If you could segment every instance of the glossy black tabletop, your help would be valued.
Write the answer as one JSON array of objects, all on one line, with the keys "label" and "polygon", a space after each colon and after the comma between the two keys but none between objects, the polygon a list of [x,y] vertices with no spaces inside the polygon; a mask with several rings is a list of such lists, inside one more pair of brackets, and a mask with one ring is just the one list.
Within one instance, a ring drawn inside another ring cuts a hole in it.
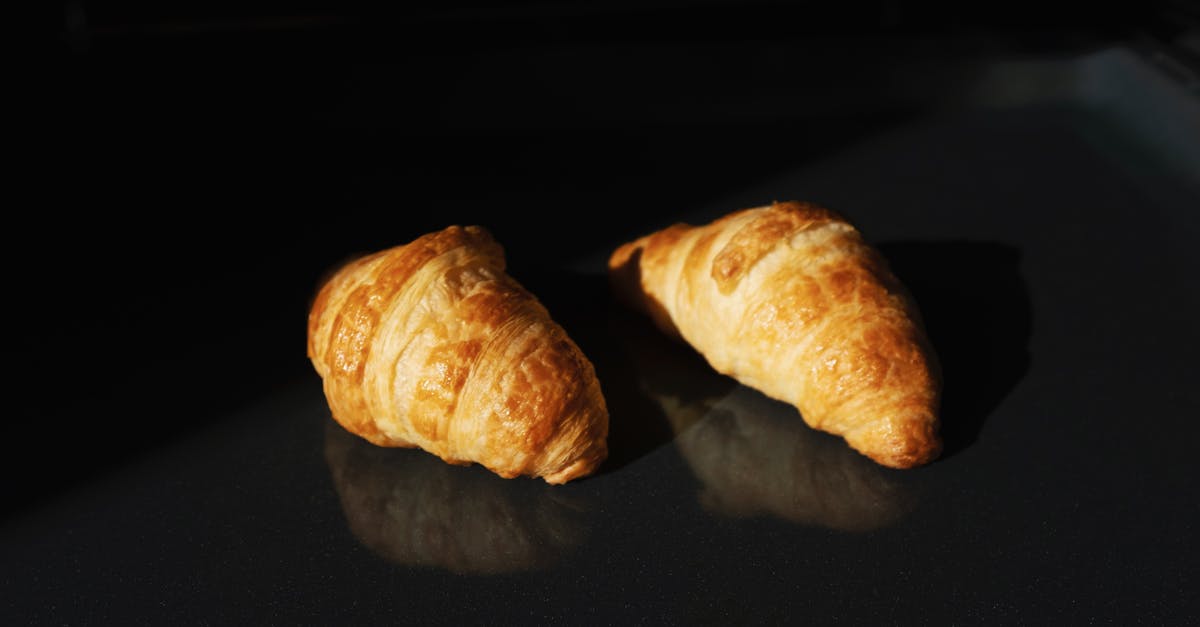
[{"label": "glossy black tabletop", "polygon": [[[363,67],[322,103],[322,125],[203,132],[159,112],[162,132],[206,154],[182,161],[168,139],[139,135],[137,205],[172,207],[172,219],[86,218],[66,236],[106,272],[76,298],[42,287],[56,330],[32,331],[14,353],[42,374],[28,379],[5,473],[13,501],[0,528],[1,623],[10,624],[1093,624],[1193,623],[1197,603],[1197,440],[1200,436],[1200,326],[1200,99],[1143,49],[1121,42],[1046,54],[931,55],[920,45],[905,47],[882,68],[875,53],[837,66],[855,79],[823,75],[803,44],[585,43],[553,48],[558,60],[544,60],[542,48],[467,53],[440,66],[495,100],[490,107],[462,103],[463,90],[406,66]],[[487,225],[506,248],[510,273],[538,296],[594,364],[611,413],[610,457],[595,475],[561,486],[445,464],[421,450],[379,449],[333,423],[319,380],[304,355],[304,322],[313,288],[339,260],[455,223]],[[630,238],[681,220],[700,223],[732,210],[787,199],[818,202],[845,214],[884,255],[916,299],[945,372],[942,458],[908,472],[883,468],[803,422],[794,409],[713,372],[700,357],[612,299],[602,270],[609,250]],[[72,198],[120,199],[118,168],[96,165]],[[557,107],[503,92],[506,67],[520,89],[570,98],[586,129]],[[153,243],[122,235],[123,253],[88,239],[88,229],[103,222],[109,229],[149,229]],[[439,104],[407,103],[395,75],[424,88],[450,85]],[[101,311],[104,322],[67,324],[67,302]],[[112,131],[96,131],[83,159],[100,163]],[[629,70],[639,88],[604,93],[625,83],[601,69]],[[112,85],[133,84],[137,75],[117,73]],[[83,254],[71,275],[88,274]]]}]

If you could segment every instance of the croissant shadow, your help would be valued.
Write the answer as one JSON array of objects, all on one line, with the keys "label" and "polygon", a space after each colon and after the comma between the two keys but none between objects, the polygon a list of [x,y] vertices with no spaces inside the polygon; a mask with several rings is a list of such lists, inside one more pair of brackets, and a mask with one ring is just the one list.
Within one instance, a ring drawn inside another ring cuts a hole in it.
[{"label": "croissant shadow", "polygon": [[887,260],[893,272],[910,291],[920,310],[928,335],[940,362],[944,381],[941,411],[941,430],[945,445],[943,458],[955,455],[973,444],[989,416],[1028,371],[1031,359],[1028,347],[1032,326],[1032,314],[1027,284],[1021,275],[1019,250],[1013,246],[991,241],[948,240],[944,241],[900,241],[880,243],[876,246]]}]

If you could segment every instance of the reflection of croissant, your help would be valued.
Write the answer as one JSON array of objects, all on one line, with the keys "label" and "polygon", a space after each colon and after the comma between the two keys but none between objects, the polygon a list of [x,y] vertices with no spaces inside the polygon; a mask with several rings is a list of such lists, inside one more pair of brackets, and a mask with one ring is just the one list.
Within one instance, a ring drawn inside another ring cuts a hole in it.
[{"label": "reflection of croissant", "polygon": [[795,418],[794,409],[715,373],[691,350],[631,322],[621,331],[633,356],[642,389],[659,404],[676,435],[676,445],[702,485],[700,501],[709,511],[735,517],[767,515],[794,522],[851,531],[876,529],[894,521],[910,509],[913,498],[894,475],[827,435],[814,430]]},{"label": "reflection of croissant", "polygon": [[309,317],[308,355],[324,382],[325,393],[335,419],[347,429],[381,446],[420,447],[453,464],[479,463],[501,476],[538,475],[550,483],[562,483],[591,473],[607,455],[608,414],[592,365],[536,298],[505,273],[502,247],[483,228],[453,226],[403,245],[362,258],[338,270],[316,296]]},{"label": "reflection of croissant", "polygon": [[737,517],[772,515],[786,520],[849,531],[871,530],[891,523],[907,510],[910,500],[901,487],[884,474],[888,472],[828,436],[813,430],[794,419],[794,410],[741,385],[728,396],[714,402],[713,398],[683,406],[673,397],[658,397],[674,428],[681,432],[675,443],[703,485],[700,502],[711,511]]},{"label": "reflection of croissant", "polygon": [[802,203],[781,203],[735,212],[701,228],[678,224],[619,247],[609,260],[610,273],[618,293],[649,314],[660,327],[683,338],[703,355],[713,368],[771,396],[796,406],[810,426],[844,437],[852,447],[884,465],[905,469],[932,461],[941,451],[937,414],[940,375],[915,308],[881,256],[847,222],[829,210]]},{"label": "reflection of croissant", "polygon": [[366,547],[392,561],[408,565],[435,566],[463,574],[492,574],[523,571],[548,566],[582,541],[586,531],[581,516],[581,504],[567,502],[560,491],[529,480],[503,481],[487,473],[447,466],[429,455],[372,446],[331,423],[326,433],[325,455],[351,531]]}]

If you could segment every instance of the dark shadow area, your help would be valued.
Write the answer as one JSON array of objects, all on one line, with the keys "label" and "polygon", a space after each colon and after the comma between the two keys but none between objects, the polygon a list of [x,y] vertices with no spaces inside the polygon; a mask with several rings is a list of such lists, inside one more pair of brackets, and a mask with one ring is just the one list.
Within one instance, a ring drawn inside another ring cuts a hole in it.
[{"label": "dark shadow area", "polygon": [[919,307],[929,336],[942,366],[944,385],[941,415],[945,446],[943,457],[948,457],[970,446],[976,439],[989,415],[1025,375],[1030,366],[1029,341],[1033,322],[1028,288],[1021,274],[1019,250],[1003,243],[972,241],[904,241],[880,243],[878,247],[899,279],[911,292]]},{"label": "dark shadow area", "polygon": [[648,323],[613,299],[607,279],[604,275],[567,272],[526,273],[513,276],[534,293],[594,365],[610,415],[610,426],[608,442],[609,456],[599,469],[600,473],[613,472],[671,441],[674,435],[668,423],[662,420],[660,411],[641,389],[639,368],[625,346],[628,335],[643,332]]},{"label": "dark shadow area", "polygon": [[350,530],[364,546],[386,559],[400,565],[439,568],[458,574],[485,575],[512,573],[549,568],[583,542],[589,531],[586,521],[591,505],[587,495],[569,487],[549,486],[540,480],[527,478],[503,479],[478,466],[452,466],[422,450],[379,447],[351,434],[330,419],[326,427],[325,456]]},{"label": "dark shadow area", "polygon": [[[912,122],[920,113],[899,107],[874,111],[840,112],[811,116],[741,118],[716,114],[704,121],[658,121],[647,111],[647,119],[620,122],[615,120],[561,120],[565,128],[494,129],[443,135],[416,135],[391,127],[343,136],[327,133],[324,151],[345,156],[339,161],[351,174],[347,213],[371,220],[367,229],[363,222],[321,225],[325,245],[374,250],[455,223],[485,225],[504,247],[512,273],[540,272],[591,251],[653,231],[700,205],[744,189],[758,181],[834,153]],[[533,92],[528,98],[536,99],[550,94]]]},{"label": "dark shadow area", "polygon": [[189,0],[166,5],[135,0],[122,0],[76,8],[67,2],[61,39],[75,49],[107,40],[150,37],[180,39],[220,36],[237,50],[268,39],[282,47],[319,35],[330,42],[328,53],[396,52],[433,47],[490,48],[575,41],[634,42],[742,41],[749,39],[956,31],[1021,36],[1048,46],[1056,43],[1051,35],[1063,32],[1119,35],[1158,12],[1168,2],[1040,3],[1030,0],[978,3],[970,7],[948,7],[931,3],[872,1],[843,4],[769,0],[714,0],[655,2],[580,2],[575,0],[479,2],[473,1],[382,3],[358,0],[333,3],[310,0],[259,0],[235,3]]}]

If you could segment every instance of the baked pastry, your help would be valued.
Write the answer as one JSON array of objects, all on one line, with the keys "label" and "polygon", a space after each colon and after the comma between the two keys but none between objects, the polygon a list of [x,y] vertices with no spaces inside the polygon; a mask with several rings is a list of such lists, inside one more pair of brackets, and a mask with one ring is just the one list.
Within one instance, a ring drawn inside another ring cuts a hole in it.
[{"label": "baked pastry", "polygon": [[584,492],[563,490],[535,481],[499,481],[482,469],[453,467],[419,451],[374,446],[330,421],[326,429],[325,456],[350,532],[367,548],[391,562],[412,566],[434,567],[461,574],[499,574],[537,570],[553,566],[583,542],[589,533],[588,513],[595,505]]},{"label": "baked pastry", "polygon": [[349,431],[383,447],[419,447],[452,464],[479,463],[502,477],[536,476],[556,485],[593,473],[607,455],[608,412],[592,364],[534,296],[505,273],[504,250],[484,228],[452,226],[402,245],[363,257],[340,268],[317,293],[308,317],[308,355],[323,381],[325,394],[334,418]]},{"label": "baked pastry", "polygon": [[879,463],[893,468],[910,468],[930,462],[941,453],[938,416],[941,374],[914,303],[882,258],[845,219],[830,210],[807,203],[785,202],[733,212],[703,227],[677,224],[618,247],[609,259],[610,277],[620,298],[646,312],[663,331],[682,338],[704,356],[714,369],[774,398],[796,406],[809,426],[841,436],[855,449]]}]

